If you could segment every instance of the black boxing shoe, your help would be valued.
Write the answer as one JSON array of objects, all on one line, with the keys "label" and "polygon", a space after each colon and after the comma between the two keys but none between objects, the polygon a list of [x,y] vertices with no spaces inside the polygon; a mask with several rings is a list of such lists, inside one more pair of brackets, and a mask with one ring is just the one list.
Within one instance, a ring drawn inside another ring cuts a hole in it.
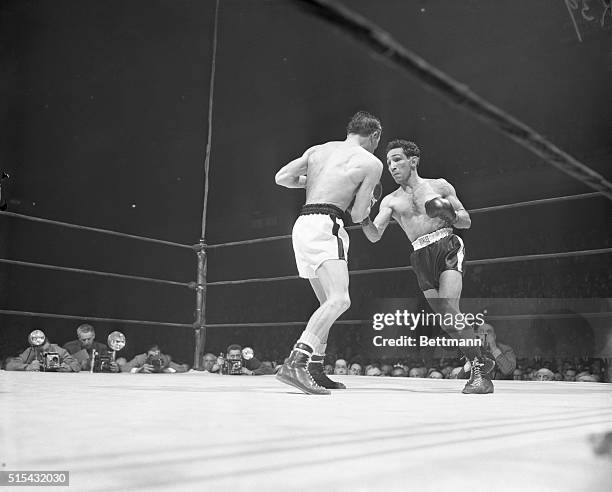
[{"label": "black boxing shoe", "polygon": [[317,355],[313,354],[310,359],[308,366],[308,370],[311,375],[316,383],[324,388],[331,389],[346,389],[346,386],[342,383],[331,380],[324,372],[324,355]]},{"label": "black boxing shoe", "polygon": [[[481,367],[481,374],[485,375],[491,373],[495,366],[495,361],[487,356],[482,356],[478,358],[483,365]],[[463,379],[469,369],[470,372],[470,380],[472,379],[471,372],[471,361],[467,357],[463,357],[466,361],[466,362],[458,374],[457,379]]]},{"label": "black boxing shoe", "polygon": [[[494,392],[494,386],[490,378],[485,375],[491,371],[494,366],[494,361],[485,357],[482,361],[476,356],[471,362],[471,371],[470,378],[464,387],[462,391],[463,394],[488,394]],[[490,369],[485,372],[486,368]]]},{"label": "black boxing shoe", "polygon": [[312,353],[312,348],[305,344],[301,343],[297,343],[290,355],[288,360],[281,367],[276,376],[276,379],[286,384],[293,386],[307,394],[321,395],[326,394],[331,394],[331,391],[317,384],[308,370],[308,366]]}]

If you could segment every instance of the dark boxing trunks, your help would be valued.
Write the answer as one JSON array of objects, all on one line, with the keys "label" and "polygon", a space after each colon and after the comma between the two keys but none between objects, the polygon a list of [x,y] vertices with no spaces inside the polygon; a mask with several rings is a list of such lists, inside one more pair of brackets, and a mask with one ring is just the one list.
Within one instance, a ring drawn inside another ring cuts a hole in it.
[{"label": "dark boxing trunks", "polygon": [[464,269],[463,266],[465,251],[463,241],[456,235],[452,233],[452,229],[444,228],[418,238],[412,243],[414,250],[410,258],[411,264],[416,274],[420,289],[423,291],[439,288],[439,278],[442,272],[448,270],[454,270],[463,274]]}]

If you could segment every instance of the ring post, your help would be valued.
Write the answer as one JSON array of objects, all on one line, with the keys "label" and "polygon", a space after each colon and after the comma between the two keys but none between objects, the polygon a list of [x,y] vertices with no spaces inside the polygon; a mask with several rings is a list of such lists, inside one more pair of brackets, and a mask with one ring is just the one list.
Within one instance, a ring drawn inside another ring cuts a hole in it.
[{"label": "ring post", "polygon": [[207,255],[205,242],[202,238],[199,244],[199,248],[197,252],[197,274],[196,297],[196,320],[194,324],[195,338],[194,369],[199,370],[200,366],[203,348],[206,340],[206,319],[205,306],[207,286]]},{"label": "ring post", "polygon": [[208,123],[207,142],[204,163],[204,187],[201,232],[201,238],[199,242],[197,255],[198,259],[196,306],[195,340],[194,369],[200,369],[202,351],[206,340],[206,319],[205,310],[207,287],[207,254],[206,235],[207,215],[209,188],[209,171],[212,140],[213,110],[217,47],[219,7],[219,0],[216,0],[214,16],[213,46],[210,79],[208,107]]}]

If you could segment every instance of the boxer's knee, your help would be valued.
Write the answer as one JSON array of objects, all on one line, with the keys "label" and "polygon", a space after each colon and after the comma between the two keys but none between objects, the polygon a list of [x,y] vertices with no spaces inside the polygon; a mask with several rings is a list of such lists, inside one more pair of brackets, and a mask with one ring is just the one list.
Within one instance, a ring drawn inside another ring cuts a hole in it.
[{"label": "boxer's knee", "polygon": [[348,310],[351,304],[350,298],[347,292],[346,294],[341,294],[330,296],[325,302],[326,305],[336,312],[342,313]]}]

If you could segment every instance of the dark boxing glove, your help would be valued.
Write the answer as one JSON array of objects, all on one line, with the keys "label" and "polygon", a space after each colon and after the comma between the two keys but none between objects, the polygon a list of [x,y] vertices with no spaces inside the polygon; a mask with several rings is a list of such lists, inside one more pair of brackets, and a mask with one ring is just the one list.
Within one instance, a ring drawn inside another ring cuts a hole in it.
[{"label": "dark boxing glove", "polygon": [[448,200],[440,197],[437,197],[430,200],[425,203],[425,210],[428,216],[432,218],[438,217],[446,221],[447,223],[452,224],[455,222],[457,217],[454,209]]}]

